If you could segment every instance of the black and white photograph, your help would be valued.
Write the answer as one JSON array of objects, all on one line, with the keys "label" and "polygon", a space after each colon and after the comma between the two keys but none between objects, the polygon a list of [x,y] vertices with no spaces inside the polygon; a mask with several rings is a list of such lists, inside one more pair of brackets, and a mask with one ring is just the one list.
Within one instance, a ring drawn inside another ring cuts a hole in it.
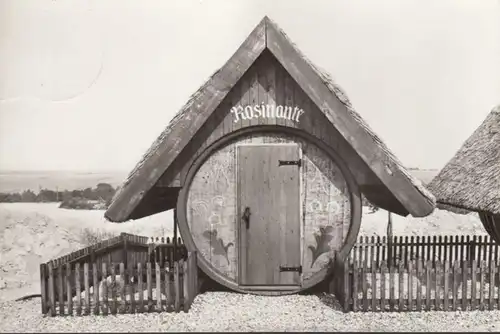
[{"label": "black and white photograph", "polygon": [[500,331],[500,0],[0,0],[0,332],[339,332]]}]

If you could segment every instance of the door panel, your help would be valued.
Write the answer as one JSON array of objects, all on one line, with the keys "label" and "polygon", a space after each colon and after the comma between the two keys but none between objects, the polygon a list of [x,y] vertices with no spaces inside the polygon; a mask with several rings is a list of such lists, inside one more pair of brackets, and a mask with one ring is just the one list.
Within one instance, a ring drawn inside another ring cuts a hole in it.
[{"label": "door panel", "polygon": [[[301,266],[300,255],[300,202],[299,175],[300,165],[289,164],[280,165],[278,161],[299,161],[299,147],[295,144],[264,145],[246,145],[238,146],[238,182],[240,229],[240,285],[300,285],[300,273],[293,271],[280,272],[280,266],[297,267]],[[247,227],[247,222],[241,217],[248,206],[250,214]]]}]

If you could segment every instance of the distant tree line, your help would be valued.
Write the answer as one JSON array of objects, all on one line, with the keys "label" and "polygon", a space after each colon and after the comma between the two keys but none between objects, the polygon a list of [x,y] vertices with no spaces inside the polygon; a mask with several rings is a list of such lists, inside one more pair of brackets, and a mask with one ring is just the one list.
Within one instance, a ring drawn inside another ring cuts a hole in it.
[{"label": "distant tree line", "polygon": [[95,203],[99,203],[106,208],[110,203],[117,189],[113,188],[113,186],[107,183],[100,183],[94,188],[89,187],[82,190],[72,190],[56,191],[48,189],[42,189],[37,193],[31,190],[26,190],[22,192],[8,193],[0,193],[0,202],[7,203],[39,203],[62,202],[61,207],[81,209],[93,209]]}]

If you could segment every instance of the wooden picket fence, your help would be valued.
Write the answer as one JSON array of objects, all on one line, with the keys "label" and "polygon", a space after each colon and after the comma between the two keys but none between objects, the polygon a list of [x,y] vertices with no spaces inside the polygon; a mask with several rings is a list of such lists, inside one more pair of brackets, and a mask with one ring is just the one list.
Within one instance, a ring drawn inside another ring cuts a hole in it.
[{"label": "wooden picket fence", "polygon": [[170,265],[161,266],[159,263],[145,262],[127,268],[123,262],[118,264],[114,263],[110,265],[104,262],[100,268],[96,263],[85,262],[82,267],[77,261],[73,269],[70,263],[56,268],[50,263],[42,269],[48,272],[41,274],[42,313],[50,316],[63,315],[85,315],[94,314],[99,315],[152,312],[173,312],[188,311],[198,292],[198,271],[196,259],[196,252],[189,252],[186,260],[182,259]]},{"label": "wooden picket fence", "polygon": [[389,242],[386,238],[362,237],[346,259],[334,261],[333,288],[345,311],[379,312],[384,311],[424,311],[439,310],[444,311],[463,310],[485,310],[500,309],[500,268],[498,246],[488,237],[439,237],[409,238],[395,237]]},{"label": "wooden picket fence", "polygon": [[471,261],[474,259],[478,261],[491,261],[498,262],[500,259],[499,245],[493,241],[489,235],[481,236],[447,235],[449,236],[395,236],[390,239],[378,236],[363,236],[359,237],[358,241],[350,252],[350,258],[359,262],[368,261],[369,266],[374,259],[379,266],[382,261],[390,262],[394,265],[400,261],[404,261],[405,265],[409,261],[418,259],[435,263],[437,260],[453,262]]}]

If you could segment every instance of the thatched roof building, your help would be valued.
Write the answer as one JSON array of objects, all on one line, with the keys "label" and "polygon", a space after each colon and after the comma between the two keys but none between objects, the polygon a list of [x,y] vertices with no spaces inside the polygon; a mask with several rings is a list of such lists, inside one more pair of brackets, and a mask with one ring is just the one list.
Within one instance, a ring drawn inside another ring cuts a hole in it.
[{"label": "thatched roof building", "polygon": [[[117,194],[105,215],[110,221],[121,222],[131,219],[136,219],[174,208],[176,203],[178,189],[159,187],[158,183],[167,171],[175,167],[174,161],[187,146],[192,138],[247,70],[264,51],[269,51],[282,62],[287,70],[297,73],[293,79],[314,82],[314,87],[309,83],[300,84],[310,95],[329,121],[339,131],[341,136],[353,150],[353,164],[359,164],[365,175],[358,180],[365,196],[373,203],[380,207],[401,215],[426,216],[434,210],[435,198],[419,181],[403,167],[401,163],[354,109],[343,91],[326,72],[313,65],[280,28],[266,16],[225,66],[215,72],[211,78],[194,93],[186,104],[172,120],[130,174]],[[271,45],[270,41],[279,41],[287,50],[279,50],[280,45]]]},{"label": "thatched roof building", "polygon": [[478,212],[487,231],[500,242],[500,234],[493,231],[500,231],[496,226],[500,224],[500,105],[493,109],[483,122],[465,142],[455,155],[429,184],[429,188],[435,196],[439,204],[443,204]]}]

